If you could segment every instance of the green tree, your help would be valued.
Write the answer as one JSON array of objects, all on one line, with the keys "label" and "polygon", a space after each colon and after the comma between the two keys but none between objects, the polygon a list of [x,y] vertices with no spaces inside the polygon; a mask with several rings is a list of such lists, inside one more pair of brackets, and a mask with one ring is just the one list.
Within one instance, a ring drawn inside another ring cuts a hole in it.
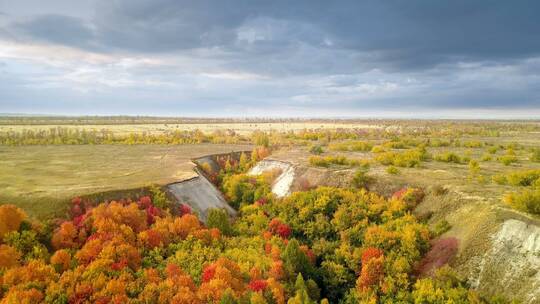
[{"label": "green tree", "polygon": [[282,260],[283,258],[285,268],[292,277],[297,274],[301,274],[308,278],[315,278],[315,271],[308,258],[305,253],[301,249],[299,243],[295,238],[289,241],[283,253]]},{"label": "green tree", "polygon": [[13,231],[5,235],[4,240],[6,244],[16,248],[19,252],[23,254],[24,259],[28,260],[33,259],[48,259],[48,250],[44,245],[40,243],[35,232],[30,230],[26,230],[21,232]]},{"label": "green tree", "polygon": [[223,234],[228,236],[232,235],[232,228],[230,223],[229,218],[228,212],[224,209],[213,208],[209,210],[208,214],[207,223],[208,228],[216,228],[220,230]]},{"label": "green tree", "polygon": [[152,195],[152,201],[155,206],[162,209],[165,209],[169,207],[169,201],[168,201],[166,193],[160,189],[160,187],[156,185],[151,185],[149,189]]},{"label": "green tree", "polygon": [[243,152],[242,152],[239,159],[239,169],[242,171],[244,171],[248,169],[249,165],[249,161],[247,155]]},{"label": "green tree", "polygon": [[312,300],[309,296],[308,291],[308,289],[303,278],[302,274],[298,274],[295,284],[294,289],[295,287],[295,295],[294,297],[289,299],[288,304],[315,304],[316,302]]},{"label": "green tree", "polygon": [[229,289],[225,291],[220,300],[219,304],[237,304],[238,302],[234,297],[231,290]]}]

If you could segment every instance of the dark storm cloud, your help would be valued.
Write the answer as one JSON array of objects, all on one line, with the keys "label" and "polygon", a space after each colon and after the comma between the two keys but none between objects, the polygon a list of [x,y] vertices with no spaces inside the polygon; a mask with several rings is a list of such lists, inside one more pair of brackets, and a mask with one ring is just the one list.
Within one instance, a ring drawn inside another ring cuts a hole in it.
[{"label": "dark storm cloud", "polygon": [[235,28],[239,26],[244,17],[240,11],[235,8],[234,4],[226,5],[220,1],[214,4],[197,1],[186,2],[157,0],[158,1],[139,1],[103,1],[98,4],[94,22],[100,33],[100,42],[111,47],[138,52],[162,52],[203,47],[211,47],[229,44],[235,39]]},{"label": "dark storm cloud", "polygon": [[86,49],[91,49],[95,48],[96,42],[96,38],[89,24],[88,24],[77,18],[59,15],[42,15],[29,18],[25,20],[16,21],[11,24],[11,30],[13,35],[26,38],[31,38],[36,40]]},{"label": "dark storm cloud", "polygon": [[[87,0],[83,2],[56,1],[52,9],[38,9],[42,1],[20,0],[17,5],[0,4],[0,40],[32,45],[65,46],[91,53],[90,62],[76,62],[74,54],[63,62],[61,56],[46,54],[45,65],[54,62],[54,70],[28,62],[34,53],[3,57],[0,49],[0,60],[9,63],[2,69],[12,72],[0,87],[0,99],[9,95],[13,107],[20,99],[32,100],[30,86],[47,86],[49,107],[57,98],[65,106],[74,95],[90,104],[107,105],[114,101],[121,105],[129,97],[146,110],[145,99],[165,105],[181,104],[195,110],[197,104],[214,105],[220,102],[241,107],[293,106],[302,108],[381,109],[413,107],[427,108],[540,108],[540,102],[540,1],[455,0],[451,1],[411,0],[324,1],[302,0],[293,1],[215,0]],[[8,87],[8,78],[15,77],[27,86]]]},{"label": "dark storm cloud", "polygon": [[[165,0],[149,1],[118,0],[97,2],[95,11],[84,21],[71,17],[53,16],[39,16],[11,25],[38,39],[83,48],[94,48],[100,45],[105,52],[117,49],[134,52],[166,52],[205,47],[218,47],[237,52],[241,56],[261,56],[280,51],[287,46],[302,43],[322,48],[344,49],[356,52],[376,52],[378,57],[372,58],[388,68],[422,68],[449,61],[484,59],[488,58],[503,59],[521,58],[538,54],[540,49],[540,18],[536,15],[540,10],[540,2],[534,1],[340,1],[183,1]],[[265,26],[282,26],[279,36],[268,35],[262,39],[253,41],[248,47],[237,44],[237,29],[246,24],[254,25],[254,31],[263,30]],[[325,39],[332,41],[332,45],[325,45]]]}]

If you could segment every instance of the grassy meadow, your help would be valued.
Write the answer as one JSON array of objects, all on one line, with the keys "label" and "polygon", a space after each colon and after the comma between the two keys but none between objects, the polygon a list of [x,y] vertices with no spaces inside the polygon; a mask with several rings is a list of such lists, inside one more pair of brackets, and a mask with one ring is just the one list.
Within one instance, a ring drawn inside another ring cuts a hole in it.
[{"label": "grassy meadow", "polygon": [[164,146],[160,145],[79,145],[19,146],[14,147],[0,146],[0,202],[16,204],[37,218],[47,218],[62,212],[68,200],[75,196],[103,192],[138,188],[153,184],[166,184],[179,181],[193,176],[191,159],[202,155],[243,150],[249,150],[250,146],[234,145],[201,144],[195,145]]}]

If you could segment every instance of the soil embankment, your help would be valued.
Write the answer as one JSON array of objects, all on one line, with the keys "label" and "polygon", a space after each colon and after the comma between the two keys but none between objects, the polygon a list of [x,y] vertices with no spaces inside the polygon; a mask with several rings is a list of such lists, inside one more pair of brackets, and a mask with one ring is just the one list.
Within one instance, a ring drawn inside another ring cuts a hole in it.
[{"label": "soil embankment", "polygon": [[304,191],[319,186],[346,187],[350,186],[351,179],[355,171],[350,169],[334,170],[302,166],[291,162],[271,158],[267,158],[259,163],[251,169],[248,173],[252,175],[258,175],[267,172],[279,170],[281,172],[272,185],[272,192],[278,197],[284,197],[295,191]]},{"label": "soil embankment", "polygon": [[230,207],[221,193],[217,188],[202,175],[196,177],[189,180],[171,184],[167,186],[169,191],[179,202],[189,204],[199,215],[201,221],[206,222],[208,211],[213,208],[224,208],[229,214],[232,217],[236,216],[236,211],[231,207]]},{"label": "soil embankment", "polygon": [[248,173],[251,175],[259,175],[265,172],[269,172],[271,171],[278,170],[281,172],[274,182],[272,186],[272,192],[278,197],[283,197],[290,194],[292,185],[294,181],[295,177],[295,173],[294,166],[287,162],[279,161],[270,159],[266,159],[261,161],[251,169]]},{"label": "soil embankment", "polygon": [[184,203],[189,205],[192,209],[198,213],[201,221],[206,223],[209,210],[217,208],[226,210],[231,217],[235,217],[237,213],[233,208],[229,206],[223,195],[215,185],[209,181],[203,172],[199,168],[204,165],[213,172],[219,172],[220,167],[217,161],[218,157],[230,157],[234,159],[238,159],[243,151],[223,154],[216,154],[200,157],[192,160],[195,166],[196,176],[190,179],[174,183],[167,185],[168,192],[176,199],[178,203]]},{"label": "soil embankment", "polygon": [[490,245],[486,253],[477,257],[477,267],[470,277],[471,285],[493,294],[498,293],[519,295],[524,303],[540,303],[540,228],[520,220],[512,219],[507,219],[500,227],[490,238]]}]

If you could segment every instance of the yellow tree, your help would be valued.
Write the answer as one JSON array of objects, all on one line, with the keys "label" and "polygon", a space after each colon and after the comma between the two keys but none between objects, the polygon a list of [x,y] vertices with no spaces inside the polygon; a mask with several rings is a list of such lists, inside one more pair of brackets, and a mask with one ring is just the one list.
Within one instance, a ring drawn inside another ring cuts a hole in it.
[{"label": "yellow tree", "polygon": [[20,226],[23,221],[27,217],[24,211],[13,205],[8,204],[0,206],[0,243],[6,233],[19,230]]}]

